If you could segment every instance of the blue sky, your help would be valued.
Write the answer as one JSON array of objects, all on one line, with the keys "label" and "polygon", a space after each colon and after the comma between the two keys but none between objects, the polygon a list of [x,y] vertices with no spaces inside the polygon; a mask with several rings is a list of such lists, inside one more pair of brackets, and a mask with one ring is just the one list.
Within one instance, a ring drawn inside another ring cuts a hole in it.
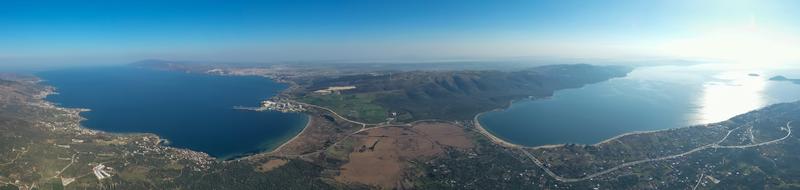
[{"label": "blue sky", "polygon": [[[347,60],[496,59],[514,57],[593,57],[603,58],[649,56],[704,56],[693,52],[679,52],[685,46],[709,45],[721,33],[746,33],[759,41],[778,41],[795,40],[800,31],[800,1],[695,1],[691,0],[639,1],[534,1],[473,1],[467,0],[445,1],[307,1],[148,1],[26,1],[0,1],[0,64],[23,63],[64,63],[123,62],[149,58],[229,61]],[[716,56],[731,54],[732,50],[716,52]],[[765,40],[760,37],[768,35],[782,38]]]}]

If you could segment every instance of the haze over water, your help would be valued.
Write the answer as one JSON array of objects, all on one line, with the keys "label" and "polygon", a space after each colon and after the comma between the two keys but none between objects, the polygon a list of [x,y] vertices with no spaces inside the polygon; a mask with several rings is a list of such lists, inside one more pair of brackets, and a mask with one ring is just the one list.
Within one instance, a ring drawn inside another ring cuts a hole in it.
[{"label": "haze over water", "polygon": [[92,110],[80,114],[87,119],[81,123],[86,127],[110,132],[127,133],[154,133],[170,141],[170,146],[185,148],[205,152],[219,158],[227,158],[274,148],[281,143],[300,132],[307,122],[307,117],[302,114],[291,113],[246,111],[233,109],[234,106],[257,106],[261,100],[273,96],[286,86],[262,77],[215,76],[202,74],[189,74],[178,72],[160,71],[122,66],[115,67],[95,67],[57,70],[37,74],[46,80],[48,84],[56,87],[59,94],[50,96],[46,99],[69,108],[87,108]]},{"label": "haze over water", "polygon": [[800,86],[786,81],[770,81],[769,78],[776,75],[782,75],[792,78],[800,78],[800,71],[784,70],[780,71],[733,69],[728,65],[705,64],[690,66],[663,66],[639,67],[626,77],[588,85],[582,88],[558,91],[551,97],[539,100],[528,100],[514,103],[511,107],[505,110],[486,113],[480,117],[480,124],[499,137],[514,143],[531,146],[568,143],[592,144],[627,132],[656,130],[724,121],[736,115],[777,103],[788,102],[800,100]]}]

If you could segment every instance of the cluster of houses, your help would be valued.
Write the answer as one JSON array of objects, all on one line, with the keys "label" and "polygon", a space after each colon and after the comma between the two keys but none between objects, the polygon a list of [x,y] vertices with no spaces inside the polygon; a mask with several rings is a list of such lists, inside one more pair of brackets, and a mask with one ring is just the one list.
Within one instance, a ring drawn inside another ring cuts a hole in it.
[{"label": "cluster of houses", "polygon": [[300,112],[305,111],[305,110],[302,104],[300,104],[284,101],[275,101],[267,100],[262,102],[262,108],[269,110],[275,111],[286,112]]}]

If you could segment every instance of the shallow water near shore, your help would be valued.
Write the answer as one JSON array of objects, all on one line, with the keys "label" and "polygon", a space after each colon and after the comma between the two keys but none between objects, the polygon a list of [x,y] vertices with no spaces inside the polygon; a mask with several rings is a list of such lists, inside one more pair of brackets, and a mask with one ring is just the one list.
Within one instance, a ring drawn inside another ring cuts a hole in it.
[{"label": "shallow water near shore", "polygon": [[558,91],[551,97],[535,100],[526,100],[513,103],[508,109],[488,112],[480,116],[479,121],[484,128],[496,136],[512,143],[528,146],[536,146],[568,143],[593,144],[618,135],[630,132],[658,130],[724,121],[736,115],[777,103],[790,102],[800,100],[800,86],[786,81],[770,81],[769,78],[776,75],[782,75],[792,78],[800,78],[800,70],[785,70],[781,71],[729,69],[719,65],[696,65],[692,66],[663,66],[639,67],[626,77],[613,79],[576,89],[569,89]]},{"label": "shallow water near shore", "polygon": [[260,101],[273,96],[287,87],[263,77],[220,76],[143,69],[125,66],[92,67],[56,70],[36,74],[45,80],[47,84],[56,87],[58,94],[48,96],[47,100],[64,107],[75,108],[87,108],[91,110],[80,114],[87,119],[81,124],[88,128],[117,133],[153,133],[167,139],[171,146],[204,152],[221,159],[233,158],[239,156],[273,149],[301,131],[309,120],[306,115],[297,113],[259,112],[232,109],[236,106],[258,106]]}]

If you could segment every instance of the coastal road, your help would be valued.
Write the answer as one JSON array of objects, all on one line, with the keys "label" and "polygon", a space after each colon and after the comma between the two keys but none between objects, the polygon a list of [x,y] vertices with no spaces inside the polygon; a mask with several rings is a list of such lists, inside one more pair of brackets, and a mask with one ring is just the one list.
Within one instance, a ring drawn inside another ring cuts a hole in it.
[{"label": "coastal road", "polygon": [[731,148],[748,148],[774,144],[786,139],[792,135],[791,125],[792,121],[788,121],[784,129],[789,131],[784,137],[777,139],[765,142],[754,144],[730,146],[721,146],[719,144],[726,140],[732,132],[742,127],[739,127],[729,130],[725,136],[720,140],[714,143],[709,144],[678,154],[655,158],[641,160],[624,163],[614,167],[579,178],[569,178],[558,175],[545,166],[544,163],[539,160],[529,152],[521,148],[519,149],[538,166],[545,171],[548,175],[561,182],[578,182],[594,178],[615,171],[619,169],[644,163],[672,159],[685,156],[696,152],[710,148],[716,148],[720,149]]},{"label": "coastal road", "polygon": [[377,124],[369,124],[361,122],[351,120],[347,118],[340,115],[334,111],[328,108],[311,104],[308,104],[300,102],[292,101],[292,103],[294,103],[310,107],[314,107],[316,108],[325,110],[348,122],[362,125],[362,127],[366,128],[366,126],[371,125],[379,125]]},{"label": "coastal road", "polygon": [[[391,127],[410,127],[418,123],[425,122],[442,122],[454,124],[453,122],[449,121],[442,120],[436,119],[429,119],[419,120],[407,123],[399,124],[391,124],[387,122],[370,124],[371,123],[365,123],[352,120],[342,116],[331,109],[321,106],[294,101],[290,101],[293,103],[309,107],[312,107],[320,109],[330,113],[339,118],[347,122],[356,124],[361,125],[360,129],[354,132],[350,133],[328,146],[316,151],[300,155],[283,155],[289,157],[301,157],[315,154],[325,150],[329,147],[336,146],[341,142],[349,138],[353,135],[366,131],[380,128]],[[289,140],[280,145],[269,153],[274,153],[279,151],[285,146],[296,139],[299,135],[304,133],[307,128],[306,126],[300,133]],[[259,111],[265,111],[260,109],[248,109],[246,110]]]},{"label": "coastal road", "polygon": [[[562,182],[578,182],[591,179],[597,177],[610,173],[623,168],[645,163],[664,160],[672,159],[685,156],[700,151],[711,148],[722,149],[739,148],[739,149],[755,147],[778,143],[790,137],[792,132],[791,127],[792,121],[788,121],[783,129],[788,131],[784,137],[765,142],[745,145],[739,145],[723,146],[718,144],[723,142],[729,137],[732,132],[739,129],[743,126],[728,130],[725,136],[717,142],[701,146],[685,152],[667,156],[627,162],[605,170],[587,175],[579,178],[574,178],[564,177],[555,173],[551,170],[541,161],[525,149],[527,147],[511,143],[503,140],[491,134],[479,124],[477,118],[481,115],[479,114],[474,117],[474,124],[479,132],[495,143],[522,151],[524,155],[530,159],[547,174],[556,180]],[[386,127],[408,127],[420,122],[437,122],[442,120],[420,120],[404,124],[393,124],[383,123],[369,124],[348,119],[340,115],[331,109],[325,107],[298,102],[294,102],[299,104],[320,109],[327,111],[348,122],[362,125],[361,129],[349,134],[340,140],[330,146],[333,146],[355,134],[369,130]],[[310,155],[324,150],[324,149],[317,151],[300,156]],[[376,127],[366,127],[367,125]]]}]

